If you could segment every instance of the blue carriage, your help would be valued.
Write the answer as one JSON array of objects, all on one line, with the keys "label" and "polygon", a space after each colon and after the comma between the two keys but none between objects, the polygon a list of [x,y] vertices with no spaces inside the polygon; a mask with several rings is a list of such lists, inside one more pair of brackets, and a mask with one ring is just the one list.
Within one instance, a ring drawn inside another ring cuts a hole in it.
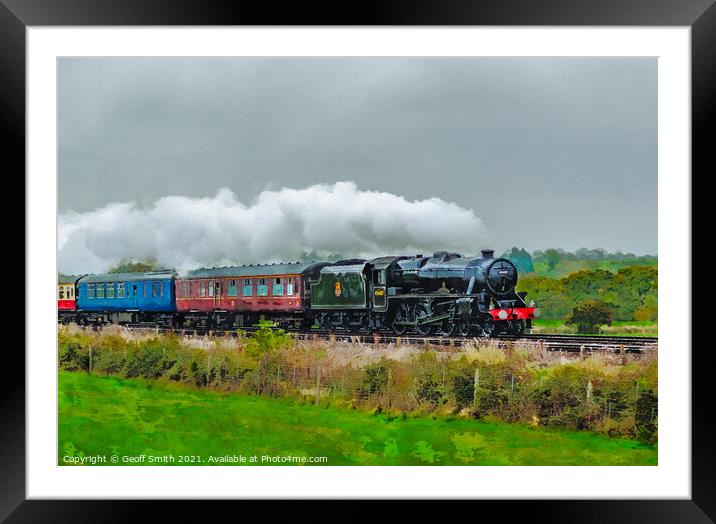
[{"label": "blue carriage", "polygon": [[80,315],[89,322],[98,323],[127,323],[147,321],[170,320],[176,310],[175,291],[175,271],[153,271],[152,272],[91,275],[81,278],[78,283],[77,308]]}]

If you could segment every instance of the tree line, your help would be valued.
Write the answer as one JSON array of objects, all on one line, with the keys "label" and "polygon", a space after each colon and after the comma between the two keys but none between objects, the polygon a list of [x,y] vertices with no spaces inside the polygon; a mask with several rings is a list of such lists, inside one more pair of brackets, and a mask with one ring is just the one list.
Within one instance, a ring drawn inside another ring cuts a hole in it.
[{"label": "tree line", "polygon": [[540,307],[543,319],[566,319],[574,314],[574,309],[583,305],[606,306],[613,320],[656,321],[658,314],[658,271],[656,267],[648,266],[629,266],[614,272],[602,269],[577,271],[560,278],[552,278],[529,273],[518,280],[518,290],[527,292],[527,301],[534,300]]}]

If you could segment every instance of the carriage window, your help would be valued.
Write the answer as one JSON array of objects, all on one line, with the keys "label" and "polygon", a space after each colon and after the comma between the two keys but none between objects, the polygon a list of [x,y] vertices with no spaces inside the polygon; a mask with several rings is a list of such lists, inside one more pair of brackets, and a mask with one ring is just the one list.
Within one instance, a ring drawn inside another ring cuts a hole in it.
[{"label": "carriage window", "polygon": [[272,289],[272,294],[275,296],[279,296],[284,294],[284,290],[283,279],[281,278],[276,278],[275,277],[274,282]]},{"label": "carriage window", "polygon": [[143,295],[146,299],[147,295],[147,291],[148,283],[145,282],[141,284],[143,289]]},{"label": "carriage window", "polygon": [[159,288],[160,296],[163,297],[164,295],[164,288],[166,284],[166,282],[160,282],[159,284]]},{"label": "carriage window", "polygon": [[214,282],[209,282],[208,285],[208,295],[209,297],[213,297],[214,295]]},{"label": "carriage window", "polygon": [[115,287],[113,283],[109,283],[107,284],[106,297],[109,298],[114,298],[115,294]]},{"label": "carriage window", "polygon": [[290,279],[287,279],[286,291],[286,295],[293,295],[294,287],[294,279],[292,278],[288,278]]},{"label": "carriage window", "polygon": [[199,283],[200,289],[200,295],[201,297],[205,297],[206,295],[206,284],[205,282],[201,282]]},{"label": "carriage window", "polygon": [[117,286],[117,297],[120,298],[124,298],[125,296],[125,284],[123,283],[118,283]]},{"label": "carriage window", "polygon": [[227,295],[230,296],[234,297],[238,296],[238,289],[237,285],[236,280],[230,280],[229,283],[227,291]]},{"label": "carriage window", "polygon": [[242,296],[252,296],[252,286],[251,279],[244,279],[243,281],[242,292]]},{"label": "carriage window", "polygon": [[96,289],[96,295],[98,299],[106,297],[105,296],[105,285],[106,284],[102,283],[101,284],[97,284]]},{"label": "carriage window", "polygon": [[63,286],[60,286],[59,289],[59,299],[61,300],[65,299],[65,291]]},{"label": "carriage window", "polygon": [[93,284],[88,284],[87,287],[87,298],[90,299],[94,299],[95,297],[95,285]]},{"label": "carriage window", "polygon": [[267,279],[263,278],[257,280],[257,296],[267,296],[268,294],[268,290]]}]

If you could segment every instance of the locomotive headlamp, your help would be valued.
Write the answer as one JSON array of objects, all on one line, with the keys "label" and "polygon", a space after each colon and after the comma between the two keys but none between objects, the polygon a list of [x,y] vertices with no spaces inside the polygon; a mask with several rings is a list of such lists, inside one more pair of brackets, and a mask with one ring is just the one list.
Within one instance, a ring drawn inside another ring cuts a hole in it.
[{"label": "locomotive headlamp", "polygon": [[498,313],[498,317],[500,320],[504,320],[507,319],[508,315],[507,311],[503,310],[500,310]]},{"label": "locomotive headlamp", "polygon": [[534,317],[536,318],[540,316],[541,315],[541,311],[540,308],[535,308],[533,312]]}]

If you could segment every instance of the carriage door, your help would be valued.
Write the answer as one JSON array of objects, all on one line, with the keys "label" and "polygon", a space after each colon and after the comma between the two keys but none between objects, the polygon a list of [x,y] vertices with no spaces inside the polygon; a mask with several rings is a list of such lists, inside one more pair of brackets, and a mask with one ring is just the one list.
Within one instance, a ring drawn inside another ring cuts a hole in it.
[{"label": "carriage door", "polygon": [[213,283],[214,289],[214,304],[215,308],[220,309],[221,307],[222,285],[222,281],[218,280]]},{"label": "carriage door", "polygon": [[373,308],[379,311],[383,311],[387,308],[386,285],[386,270],[372,270],[372,284],[373,292],[372,294]]}]

